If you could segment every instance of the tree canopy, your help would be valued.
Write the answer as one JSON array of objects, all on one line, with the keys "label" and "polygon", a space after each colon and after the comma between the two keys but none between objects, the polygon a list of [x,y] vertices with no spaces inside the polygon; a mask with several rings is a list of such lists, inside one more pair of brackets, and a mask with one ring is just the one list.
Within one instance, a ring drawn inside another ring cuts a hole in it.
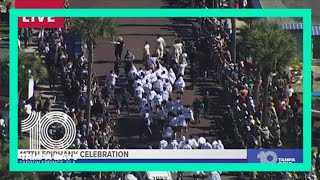
[{"label": "tree canopy", "polygon": [[95,38],[100,37],[104,37],[109,39],[113,37],[116,33],[116,31],[111,18],[75,18],[71,20],[71,29],[75,32],[80,33],[84,41],[89,42],[93,42],[95,45]]},{"label": "tree canopy", "polygon": [[293,35],[287,31],[283,29],[277,24],[262,20],[254,20],[246,25],[240,29],[240,35],[238,41],[238,46],[241,52],[241,54],[247,57],[251,56],[255,60],[258,62],[260,68],[260,72],[268,74],[272,72],[282,73],[286,71],[291,62],[294,58],[297,52],[296,50],[297,46],[297,41]]},{"label": "tree canopy", "polygon": [[[19,82],[19,87],[21,88],[25,87],[28,83],[29,78],[34,78],[35,80],[39,80],[47,77],[47,70],[43,62],[42,62],[40,57],[33,53],[19,53],[19,64],[18,62],[19,68],[18,66],[19,76],[18,78]],[[0,59],[0,86],[8,86],[9,80],[9,58],[4,58],[6,59]]]}]

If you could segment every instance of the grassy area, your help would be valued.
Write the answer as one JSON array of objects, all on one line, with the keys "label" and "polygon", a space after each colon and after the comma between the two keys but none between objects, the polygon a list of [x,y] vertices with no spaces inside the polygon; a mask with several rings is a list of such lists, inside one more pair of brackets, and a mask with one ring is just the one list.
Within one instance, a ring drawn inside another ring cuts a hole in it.
[{"label": "grassy area", "polygon": [[[0,155],[0,179],[21,180],[35,180],[37,179],[34,174],[35,173],[10,173],[9,170],[9,148],[7,142],[4,146],[5,153]],[[29,138],[25,137],[24,139],[19,140],[19,148],[29,149]],[[3,145],[1,144],[0,144],[1,146]]]},{"label": "grassy area", "polygon": [[9,26],[8,28],[7,24],[2,24],[1,22],[0,27],[0,39],[3,38],[5,39],[9,37]]}]

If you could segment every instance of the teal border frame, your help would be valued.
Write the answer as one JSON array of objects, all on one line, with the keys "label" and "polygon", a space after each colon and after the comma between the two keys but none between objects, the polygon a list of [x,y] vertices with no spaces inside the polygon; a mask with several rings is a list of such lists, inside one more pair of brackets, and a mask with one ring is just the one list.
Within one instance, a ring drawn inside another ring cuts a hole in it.
[{"label": "teal border frame", "polygon": [[[10,96],[9,100],[10,106],[10,110],[9,114],[10,120],[10,171],[32,171],[36,172],[45,171],[103,171],[214,171],[294,171],[311,171],[311,36],[311,9],[10,9],[10,68]],[[22,164],[18,163],[18,82],[18,17],[23,17],[27,15],[31,17],[47,16],[54,17],[92,17],[137,18],[184,17],[262,17],[277,18],[282,17],[293,18],[302,17],[303,19],[303,108],[303,163],[286,164],[288,163],[280,164],[238,163],[187,163],[183,164],[171,163],[105,163],[79,164],[60,164],[56,163],[40,164]]]}]

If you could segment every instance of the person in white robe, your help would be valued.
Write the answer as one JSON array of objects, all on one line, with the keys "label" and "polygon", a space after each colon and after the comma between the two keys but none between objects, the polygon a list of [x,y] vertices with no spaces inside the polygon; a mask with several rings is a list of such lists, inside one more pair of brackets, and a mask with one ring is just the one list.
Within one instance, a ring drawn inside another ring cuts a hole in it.
[{"label": "person in white robe", "polygon": [[219,149],[218,146],[219,142],[218,144],[218,141],[214,140],[212,143],[212,149]]},{"label": "person in white robe", "polygon": [[174,49],[176,62],[178,63],[179,60],[182,53],[183,45],[180,41],[181,40],[176,40],[174,45],[173,46]]},{"label": "person in white robe", "polygon": [[138,180],[138,178],[132,174],[127,174],[124,179],[125,180]]},{"label": "person in white robe", "polygon": [[176,140],[171,140],[167,146],[166,145],[166,149],[178,149],[178,144]]},{"label": "person in white robe", "polygon": [[164,71],[163,70],[159,76],[158,74],[159,77],[163,82],[164,83],[166,79],[169,79],[168,73],[167,73]]},{"label": "person in white robe", "polygon": [[217,148],[220,149],[224,149],[224,146],[222,142],[220,141],[222,140],[218,140],[218,143]]},{"label": "person in white robe", "polygon": [[152,89],[152,85],[149,81],[148,79],[144,80],[147,82],[143,84],[144,93],[146,94],[150,94],[149,93]]},{"label": "person in white robe", "polygon": [[143,49],[143,60],[146,60],[148,55],[149,57],[150,55],[150,46],[148,42],[149,41],[146,41]]},{"label": "person in white robe", "polygon": [[182,148],[183,149],[190,149],[191,151],[192,148],[189,144],[187,140]]},{"label": "person in white robe", "polygon": [[163,58],[164,53],[164,49],[166,45],[164,38],[158,35],[157,40],[157,47],[156,51],[158,55],[159,58]]},{"label": "person in white robe", "polygon": [[186,143],[186,141],[187,141],[185,136],[182,136],[182,140],[179,142],[178,149],[182,149]]},{"label": "person in white robe", "polygon": [[207,142],[203,145],[203,147],[201,148],[206,149],[212,149],[212,147],[211,143]]},{"label": "person in white robe", "polygon": [[169,79],[171,84],[174,84],[176,80],[176,76],[172,68],[170,68],[168,73]]},{"label": "person in white robe", "polygon": [[141,85],[142,84],[138,83],[136,88],[135,89],[135,97],[137,102],[139,102],[139,99],[140,101],[143,97],[144,90]]},{"label": "person in white robe", "polygon": [[140,98],[139,105],[139,111],[145,107],[146,105],[147,103],[148,105],[148,102],[146,98],[144,96],[141,100]]},{"label": "person in white robe", "polygon": [[158,93],[160,93],[163,89],[163,81],[159,78],[161,77],[157,77],[157,81],[153,84],[153,89]]},{"label": "person in white robe", "polygon": [[197,149],[199,146],[198,142],[197,141],[191,134],[188,141],[190,145],[193,149]]},{"label": "person in white robe", "polygon": [[182,78],[185,74],[185,68],[186,68],[188,64],[186,63],[180,62],[179,65],[178,76],[182,76]]},{"label": "person in white robe", "polygon": [[140,110],[139,115],[142,117],[144,117],[146,113],[152,113],[152,112],[148,104],[144,104],[146,105]]},{"label": "person in white robe", "polygon": [[154,97],[158,94],[153,90],[152,90],[148,93],[147,98],[148,102],[152,107],[153,105],[153,101]]},{"label": "person in white robe", "polygon": [[211,172],[208,178],[208,180],[221,180],[221,177],[219,172],[215,171],[213,172]]},{"label": "person in white robe", "polygon": [[152,101],[154,107],[159,106],[160,106],[162,102],[162,98],[161,94],[157,94],[153,99],[153,103]]},{"label": "person in white robe", "polygon": [[167,103],[166,106],[166,110],[169,112],[167,113],[171,113],[173,110],[175,103],[171,100],[173,99],[169,98]]},{"label": "person in white robe", "polygon": [[191,105],[188,105],[182,109],[182,114],[185,116],[187,124],[187,125],[191,124],[189,123],[194,120],[193,112],[190,106]]},{"label": "person in white robe", "polygon": [[172,112],[176,114],[177,114],[181,111],[182,111],[183,108],[183,104],[180,98],[178,97],[174,103],[174,106]]},{"label": "person in white robe", "polygon": [[128,78],[129,81],[134,81],[136,78],[138,74],[137,71],[136,67],[133,65],[128,73],[127,77],[128,75]]},{"label": "person in white robe", "polygon": [[178,118],[177,117],[173,117],[169,122],[169,126],[173,128],[176,128],[178,125]]},{"label": "person in white robe", "polygon": [[149,131],[151,135],[152,133],[151,128],[150,127],[153,122],[153,113],[152,112],[148,112],[144,114],[144,116],[146,123],[148,127],[148,131]]},{"label": "person in white robe", "polygon": [[138,71],[137,69],[137,75],[139,78],[143,78],[142,75],[143,73],[145,77],[146,75],[146,71],[144,70],[140,67]]},{"label": "person in white robe", "polygon": [[179,145],[176,139],[173,139],[171,143],[174,147],[174,149],[178,149],[178,145]]},{"label": "person in white robe", "polygon": [[181,114],[177,117],[178,119],[178,127],[182,128],[180,129],[183,130],[185,131],[183,132],[187,132],[187,124],[185,116],[182,114]]},{"label": "person in white robe", "polygon": [[164,87],[162,92],[160,93],[162,97],[162,100],[168,102],[169,96],[170,98],[170,94],[167,90],[166,87]]},{"label": "person in white robe", "polygon": [[175,87],[175,89],[177,93],[177,97],[181,97],[184,91],[184,89],[186,85],[183,79],[183,77],[179,77],[177,81],[176,81],[174,85]]},{"label": "person in white robe", "polygon": [[156,75],[157,74],[153,72],[153,73],[150,74],[150,82],[151,84],[155,83],[158,79]]},{"label": "person in white robe", "polygon": [[165,87],[167,91],[171,94],[173,90],[173,88],[169,80],[170,79],[165,79],[165,81],[163,85],[164,89]]},{"label": "person in white robe", "polygon": [[161,70],[162,74],[168,75],[169,72],[167,68],[166,67],[161,65]]},{"label": "person in white robe", "polygon": [[206,139],[204,137],[200,137],[198,140],[199,147],[203,147],[206,142]]},{"label": "person in white robe", "polygon": [[166,147],[168,144],[169,143],[165,140],[161,140],[159,146],[160,149],[166,149]]},{"label": "person in white robe", "polygon": [[156,68],[157,64],[156,65],[157,59],[156,57],[152,57],[146,56],[149,58],[147,60],[148,70],[153,70],[153,72]]},{"label": "person in white robe", "polygon": [[188,57],[187,53],[182,53],[181,57],[182,57],[180,61],[178,62],[181,62],[185,64],[187,64],[187,57]]},{"label": "person in white robe", "polygon": [[132,87],[134,88],[132,89],[136,89],[138,86],[139,83],[141,87],[142,86],[142,82],[141,79],[136,79],[133,83]]},{"label": "person in white robe", "polygon": [[113,71],[110,71],[110,73],[107,77],[105,83],[105,85],[111,87],[113,90],[116,83],[116,81],[118,77]]}]

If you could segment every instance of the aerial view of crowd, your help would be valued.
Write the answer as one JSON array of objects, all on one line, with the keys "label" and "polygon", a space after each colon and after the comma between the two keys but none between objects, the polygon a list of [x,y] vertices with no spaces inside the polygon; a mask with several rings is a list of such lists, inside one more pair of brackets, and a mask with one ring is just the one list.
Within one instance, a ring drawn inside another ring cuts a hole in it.
[{"label": "aerial view of crowd", "polygon": [[[150,38],[146,38],[144,44],[139,44],[141,50],[138,54],[130,50],[134,48],[127,45],[126,36],[114,35],[108,43],[113,45],[113,52],[104,52],[115,56],[111,63],[99,66],[108,70],[103,77],[98,77],[92,65],[92,48],[80,32],[76,32],[73,28],[57,29],[19,29],[19,51],[30,48],[32,43],[37,42],[35,52],[43,61],[48,73],[48,78],[35,83],[35,92],[33,97],[20,103],[19,119],[25,118],[31,109],[44,115],[53,109],[65,112],[72,118],[76,125],[77,135],[71,149],[210,149],[214,150],[229,149],[302,149],[302,104],[301,93],[295,91],[294,83],[289,75],[272,71],[267,79],[261,74],[262,63],[252,55],[248,55],[240,48],[234,53],[233,43],[236,32],[233,32],[230,18],[211,18],[195,18],[189,27],[192,33],[187,36],[176,33],[172,44],[165,36],[156,33]],[[303,173],[239,173],[239,178],[266,179],[316,179],[320,160],[319,152],[314,152],[312,172]],[[61,180],[80,176],[95,179],[119,179],[119,173],[103,173],[59,173],[53,175]],[[124,138],[119,135],[119,127],[129,131],[136,128],[128,124],[123,125],[123,119],[136,122],[138,129],[137,138],[130,137]],[[59,123],[50,125],[49,136],[54,139],[62,138],[65,130]],[[224,172],[193,172],[193,179],[215,178],[220,179]],[[191,1],[190,6],[206,8],[223,6],[223,1],[213,1],[212,5],[195,1]],[[43,96],[38,84],[48,83],[48,90],[54,90],[52,98]],[[7,125],[0,115],[1,137],[6,137]],[[236,8],[247,7],[247,1],[239,1]],[[195,129],[206,125],[202,133],[195,133]],[[177,179],[183,179],[183,172],[178,172]],[[132,179],[139,179],[132,174],[128,173]],[[206,87],[205,83],[211,85],[211,89]],[[214,123],[207,126],[212,119]],[[248,40],[244,37],[236,38]],[[72,24],[72,18],[68,23]]]}]

